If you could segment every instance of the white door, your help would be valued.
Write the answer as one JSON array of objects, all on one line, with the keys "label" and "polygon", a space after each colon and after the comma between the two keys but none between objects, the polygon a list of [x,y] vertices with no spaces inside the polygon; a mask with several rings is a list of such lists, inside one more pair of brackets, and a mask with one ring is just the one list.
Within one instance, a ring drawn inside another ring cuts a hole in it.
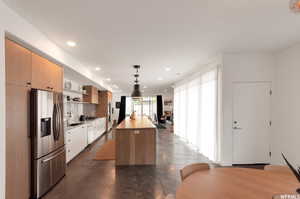
[{"label": "white door", "polygon": [[233,100],[233,119],[232,123],[233,135],[233,164],[245,164],[266,163],[270,163],[270,140],[269,136],[270,132],[270,114],[271,92],[271,85],[267,82],[250,82],[245,83],[234,83]]}]

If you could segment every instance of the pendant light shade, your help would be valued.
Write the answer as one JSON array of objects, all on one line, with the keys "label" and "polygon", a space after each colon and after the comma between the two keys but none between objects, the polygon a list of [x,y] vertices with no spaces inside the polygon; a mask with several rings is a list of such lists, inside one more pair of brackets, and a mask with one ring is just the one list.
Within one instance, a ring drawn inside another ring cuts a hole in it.
[{"label": "pendant light shade", "polygon": [[142,97],[142,95],[140,89],[140,85],[139,84],[135,84],[134,87],[134,89],[131,96],[133,98],[137,98]]},{"label": "pendant light shade", "polygon": [[140,85],[138,80],[139,76],[138,71],[139,73],[140,65],[135,65],[133,66],[136,71],[135,75],[134,73],[135,80],[134,89],[131,96],[133,98],[138,98],[142,97],[142,94],[140,90]]}]

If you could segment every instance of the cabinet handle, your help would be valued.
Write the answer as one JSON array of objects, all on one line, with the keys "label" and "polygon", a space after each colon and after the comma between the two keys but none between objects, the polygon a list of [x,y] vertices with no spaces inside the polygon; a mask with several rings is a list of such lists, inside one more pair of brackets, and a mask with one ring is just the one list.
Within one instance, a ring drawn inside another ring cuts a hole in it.
[{"label": "cabinet handle", "polygon": [[25,83],[29,86],[31,85],[31,82],[29,82]]},{"label": "cabinet handle", "polygon": [[55,88],[47,86],[46,88],[52,90]]}]

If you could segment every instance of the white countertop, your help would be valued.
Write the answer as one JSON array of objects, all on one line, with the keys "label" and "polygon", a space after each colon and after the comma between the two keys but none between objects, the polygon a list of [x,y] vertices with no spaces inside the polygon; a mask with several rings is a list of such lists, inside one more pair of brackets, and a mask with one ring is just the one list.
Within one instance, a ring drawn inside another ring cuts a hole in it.
[{"label": "white countertop", "polygon": [[76,123],[81,123],[81,124],[74,126],[65,126],[64,128],[65,132],[75,128],[80,127],[83,125],[85,125],[90,123],[98,119],[103,119],[101,118],[106,119],[105,117],[99,118],[101,117],[93,119],[92,119],[84,121],[73,122]]}]

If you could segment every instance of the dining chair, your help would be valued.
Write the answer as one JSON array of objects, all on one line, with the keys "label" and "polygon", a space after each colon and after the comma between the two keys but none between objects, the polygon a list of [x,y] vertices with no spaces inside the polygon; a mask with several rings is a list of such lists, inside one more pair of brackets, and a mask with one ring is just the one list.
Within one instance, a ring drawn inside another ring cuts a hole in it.
[{"label": "dining chair", "polygon": [[180,171],[181,180],[183,181],[189,176],[196,172],[197,172],[210,169],[210,168],[209,164],[205,163],[197,163],[193,164],[186,166],[182,169]]},{"label": "dining chair", "polygon": [[266,165],[264,168],[264,170],[268,171],[273,172],[281,173],[292,174],[292,172],[287,166],[275,165]]}]

